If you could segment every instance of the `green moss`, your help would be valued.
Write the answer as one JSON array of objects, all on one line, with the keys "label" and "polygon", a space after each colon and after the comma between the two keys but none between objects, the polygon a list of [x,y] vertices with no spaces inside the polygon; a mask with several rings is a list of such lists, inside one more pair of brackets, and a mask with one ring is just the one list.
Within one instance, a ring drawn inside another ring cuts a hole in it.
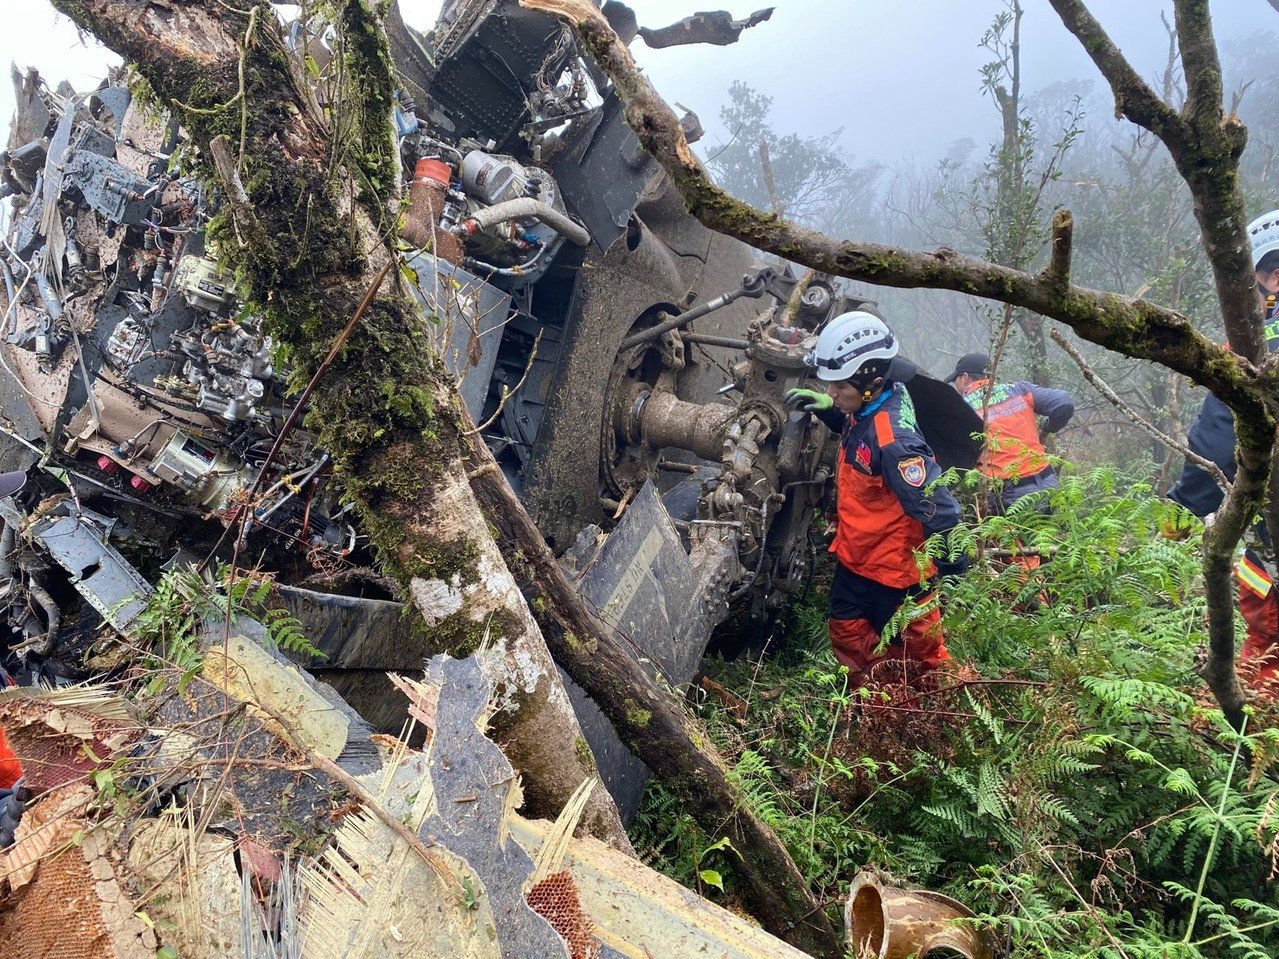
[{"label": "green moss", "polygon": [[429,649],[436,653],[444,653],[459,659],[470,656],[478,650],[486,635],[485,623],[478,623],[461,613],[456,613],[446,618],[433,626],[423,625],[423,636]]},{"label": "green moss", "polygon": [[579,762],[584,768],[592,770],[596,768],[595,760],[589,745],[584,738],[579,736],[575,739],[574,746],[574,752]]},{"label": "green moss", "polygon": [[593,637],[579,638],[574,632],[565,630],[564,635],[564,644],[579,657],[594,656],[598,651],[598,641]]},{"label": "green moss", "polygon": [[652,718],[652,713],[639,707],[633,700],[627,699],[624,703],[624,714],[628,726],[636,730],[646,729]]}]

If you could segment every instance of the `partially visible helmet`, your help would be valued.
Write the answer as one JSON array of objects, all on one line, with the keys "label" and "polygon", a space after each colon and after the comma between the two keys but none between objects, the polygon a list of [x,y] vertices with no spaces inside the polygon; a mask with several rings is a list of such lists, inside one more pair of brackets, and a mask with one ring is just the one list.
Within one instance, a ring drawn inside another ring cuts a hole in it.
[{"label": "partially visible helmet", "polygon": [[1279,249],[1279,210],[1274,210],[1252,221],[1247,228],[1254,263],[1254,267],[1259,267],[1262,259],[1268,254]]},{"label": "partially visible helmet", "polygon": [[815,347],[805,358],[808,365],[815,368],[817,378],[822,381],[836,382],[855,378],[864,382],[886,375],[889,365],[898,352],[898,345],[894,335],[882,319],[862,310],[842,314],[831,319],[819,334]]}]

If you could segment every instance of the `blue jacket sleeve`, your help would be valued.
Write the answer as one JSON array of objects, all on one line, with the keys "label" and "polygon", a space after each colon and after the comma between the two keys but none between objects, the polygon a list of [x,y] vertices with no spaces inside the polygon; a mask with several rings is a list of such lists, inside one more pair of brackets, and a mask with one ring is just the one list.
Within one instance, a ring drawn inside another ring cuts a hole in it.
[{"label": "blue jacket sleeve", "polygon": [[1026,391],[1031,395],[1035,414],[1046,418],[1045,431],[1049,433],[1058,432],[1067,424],[1074,414],[1074,405],[1073,398],[1063,390],[1040,386],[1025,382]]},{"label": "blue jacket sleeve", "polygon": [[921,523],[927,536],[948,531],[958,525],[962,517],[961,507],[949,489],[941,485],[933,485],[940,477],[941,471],[928,445],[916,434],[899,434],[893,442],[880,450],[880,463],[884,481],[897,497],[907,515]]},{"label": "blue jacket sleeve", "polygon": [[[1231,409],[1213,394],[1208,394],[1188,434],[1187,445],[1191,451],[1211,461],[1221,468],[1228,480],[1233,481],[1237,471],[1235,455],[1236,440]],[[1177,483],[1168,494],[1170,498],[1201,518],[1215,511],[1220,505],[1225,495],[1210,474],[1186,460]]]}]

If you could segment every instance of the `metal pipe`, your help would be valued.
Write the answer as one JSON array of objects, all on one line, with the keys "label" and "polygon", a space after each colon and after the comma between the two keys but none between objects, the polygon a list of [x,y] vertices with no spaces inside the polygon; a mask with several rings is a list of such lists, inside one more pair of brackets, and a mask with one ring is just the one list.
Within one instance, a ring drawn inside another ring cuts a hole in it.
[{"label": "metal pipe", "polygon": [[700,344],[701,345],[722,347],[739,350],[745,350],[749,344],[745,339],[688,332],[681,335],[686,343]]},{"label": "metal pipe", "polygon": [[718,467],[682,463],[669,461],[661,457],[656,464],[656,469],[665,471],[683,473],[693,475],[704,469],[715,469]]},{"label": "metal pipe", "polygon": [[6,260],[0,260],[0,266],[3,270],[3,276],[6,288],[8,303],[6,314],[6,335],[16,332],[17,314],[16,310],[17,304],[17,291],[12,272]]},{"label": "metal pipe", "polygon": [[42,271],[33,268],[35,282],[40,296],[53,320],[57,322],[63,315],[63,305]]},{"label": "metal pipe", "polygon": [[741,288],[730,293],[725,294],[693,308],[656,326],[628,337],[620,344],[619,351],[629,349],[660,337],[666,333],[684,326],[747,295],[752,295],[752,291],[745,288]]},{"label": "metal pipe", "polygon": [[549,248],[547,245],[541,245],[530,259],[521,264],[509,267],[498,267],[472,257],[465,257],[462,262],[463,266],[474,271],[484,271],[490,276],[507,276],[516,277],[524,275],[534,268],[544,256]]},{"label": "metal pipe", "polygon": [[992,959],[995,949],[989,931],[963,921],[975,915],[961,903],[943,895],[925,890],[908,890],[884,885],[871,873],[863,871],[853,880],[845,910],[845,926],[850,950],[853,954],[881,959],[939,959],[943,956],[958,956],[964,959]]},{"label": "metal pipe", "polygon": [[37,643],[34,639],[25,642],[12,650],[25,659],[26,654],[34,652],[41,656],[46,655],[54,648],[60,624],[60,609],[47,590],[35,575],[31,575],[28,585],[30,595],[42,609],[46,617],[47,627],[43,640]]},{"label": "metal pipe", "polygon": [[14,561],[13,556],[16,543],[16,534],[14,525],[0,520],[0,526],[4,527],[0,535],[0,590],[8,589],[8,585],[14,574]]},{"label": "metal pipe", "polygon": [[507,221],[529,217],[534,217],[545,223],[561,235],[577,245],[584,246],[590,242],[590,234],[585,228],[548,204],[534,197],[521,197],[499,203],[478,211],[452,229],[455,233],[471,234]]}]

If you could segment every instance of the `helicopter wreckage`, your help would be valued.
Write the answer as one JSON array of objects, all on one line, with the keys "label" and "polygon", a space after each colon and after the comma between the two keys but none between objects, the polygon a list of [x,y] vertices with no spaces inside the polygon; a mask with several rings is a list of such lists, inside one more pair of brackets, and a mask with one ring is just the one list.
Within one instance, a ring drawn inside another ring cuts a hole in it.
[{"label": "helicopter wreckage", "polygon": [[[828,495],[837,439],[783,404],[784,393],[805,380],[811,339],[829,317],[868,303],[824,276],[798,278],[698,223],[625,124],[619,101],[560,24],[509,2],[450,4],[432,33],[420,36],[392,13],[389,26],[400,81],[395,118],[407,181],[404,235],[421,305],[456,376],[461,398],[508,478],[589,605],[676,689],[692,678],[714,628],[735,609],[762,621],[804,588],[815,550],[809,526]],[[291,430],[271,456],[294,402],[285,392],[287,368],[257,318],[243,308],[204,231],[221,200],[193,171],[181,129],[149,115],[118,79],[86,93],[48,87],[33,71],[14,77],[19,102],[0,182],[14,209],[0,262],[4,283],[2,469],[28,469],[27,486],[1,502],[0,573],[11,631],[7,667],[22,682],[58,685],[94,673],[94,645],[103,624],[127,633],[164,567],[238,553],[273,573],[280,602],[300,619],[325,659],[309,666],[377,728],[399,729],[403,701],[391,697],[386,671],[419,672],[432,651],[378,574],[324,452],[304,429]],[[924,429],[943,463],[972,464],[972,413],[947,386],[902,363]],[[570,688],[605,783],[627,816],[637,808],[645,774],[583,692]],[[762,16],[745,21],[700,21],[644,37],[655,45],[735,36]],[[323,60],[324,30],[298,23],[288,32],[295,51]],[[711,541],[729,546],[717,576],[700,576],[698,548]],[[610,1],[604,8],[625,28],[627,9]]]}]

